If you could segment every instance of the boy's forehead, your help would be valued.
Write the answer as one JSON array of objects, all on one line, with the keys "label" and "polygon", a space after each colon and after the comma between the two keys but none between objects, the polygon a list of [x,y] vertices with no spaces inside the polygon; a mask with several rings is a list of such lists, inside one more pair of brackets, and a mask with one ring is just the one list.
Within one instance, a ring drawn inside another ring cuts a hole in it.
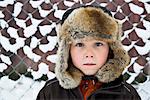
[{"label": "boy's forehead", "polygon": [[86,42],[95,41],[99,41],[106,42],[104,41],[99,38],[92,37],[88,36],[87,36],[84,38],[76,39],[71,42],[77,43],[75,42]]}]

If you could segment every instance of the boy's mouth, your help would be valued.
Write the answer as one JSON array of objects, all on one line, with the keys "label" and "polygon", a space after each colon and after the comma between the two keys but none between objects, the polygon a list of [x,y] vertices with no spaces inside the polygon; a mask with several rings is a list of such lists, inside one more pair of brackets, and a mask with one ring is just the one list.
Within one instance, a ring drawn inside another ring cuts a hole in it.
[{"label": "boy's mouth", "polygon": [[91,63],[84,63],[86,64],[82,64],[85,65],[90,66],[95,65],[97,64]]}]

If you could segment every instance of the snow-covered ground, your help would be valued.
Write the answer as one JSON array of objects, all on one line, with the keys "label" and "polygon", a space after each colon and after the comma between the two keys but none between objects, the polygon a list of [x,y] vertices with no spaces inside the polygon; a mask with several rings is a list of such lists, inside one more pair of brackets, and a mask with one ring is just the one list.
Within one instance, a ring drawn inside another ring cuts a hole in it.
[{"label": "snow-covered ground", "polygon": [[[15,81],[10,80],[7,76],[3,77],[2,77],[0,81],[0,100],[35,100],[38,93],[40,89],[44,86],[45,82],[46,81],[40,81],[42,82],[35,81],[30,78],[29,78],[22,76],[19,80]],[[143,84],[142,84],[137,87],[136,87],[138,92],[142,99],[143,100],[150,100],[150,90],[149,85],[150,87],[150,81],[148,81]]]},{"label": "snow-covered ground", "polygon": [[0,81],[0,100],[35,100],[38,93],[40,89],[44,86],[45,82],[46,81],[37,82],[39,81],[34,81],[30,78],[29,78],[22,76],[19,80],[15,81],[13,81],[7,78],[9,77],[6,76],[4,77],[2,77]]}]

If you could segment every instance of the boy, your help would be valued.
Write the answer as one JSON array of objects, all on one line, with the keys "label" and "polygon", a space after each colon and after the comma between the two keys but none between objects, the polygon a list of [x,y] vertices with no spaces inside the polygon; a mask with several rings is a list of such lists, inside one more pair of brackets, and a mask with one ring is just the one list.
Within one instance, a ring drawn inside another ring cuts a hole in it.
[{"label": "boy", "polygon": [[115,19],[111,17],[110,12],[106,9],[98,6],[94,6],[90,5],[91,6],[82,6],[68,10],[63,16],[61,25],[58,32],[59,41],[58,58],[55,69],[56,78],[47,82],[43,88],[42,88],[37,97],[37,100],[60,100],[58,99],[65,100],[108,100],[106,99],[113,100],[140,100],[139,96],[135,89],[129,84],[123,81],[122,72],[129,62],[129,57],[123,48],[121,44],[120,38],[121,32],[121,28],[118,23]]}]

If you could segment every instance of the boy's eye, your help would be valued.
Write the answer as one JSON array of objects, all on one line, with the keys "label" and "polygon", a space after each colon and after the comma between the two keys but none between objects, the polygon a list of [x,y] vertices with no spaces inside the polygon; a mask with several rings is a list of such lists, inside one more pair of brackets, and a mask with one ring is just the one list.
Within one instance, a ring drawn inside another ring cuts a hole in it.
[{"label": "boy's eye", "polygon": [[82,43],[76,43],[75,47],[76,46],[79,47],[83,47],[85,45]]},{"label": "boy's eye", "polygon": [[102,46],[104,44],[100,42],[96,42],[95,45],[98,46]]}]

